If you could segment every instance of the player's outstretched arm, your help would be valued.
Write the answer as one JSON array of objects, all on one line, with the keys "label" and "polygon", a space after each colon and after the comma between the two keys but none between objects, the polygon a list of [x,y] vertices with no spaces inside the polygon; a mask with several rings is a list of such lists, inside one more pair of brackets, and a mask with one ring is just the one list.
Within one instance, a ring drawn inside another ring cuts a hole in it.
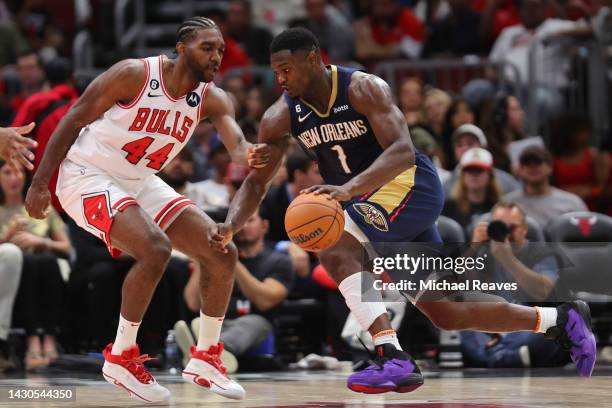
[{"label": "player's outstretched arm", "polygon": [[269,157],[269,150],[267,146],[263,144],[254,145],[246,141],[243,133],[241,129],[235,121],[235,113],[233,105],[226,93],[221,89],[211,84],[205,99],[203,106],[204,115],[208,117],[219,133],[221,139],[231,156],[232,160],[236,163],[256,168],[264,167],[268,163]]},{"label": "player's outstretched arm", "polygon": [[345,200],[358,195],[364,194],[385,184],[415,164],[415,153],[404,116],[394,102],[390,88],[385,81],[373,75],[356,72],[353,76],[349,88],[349,99],[354,109],[366,116],[379,143],[383,147],[384,151],[368,168],[342,186],[315,186],[305,190],[307,192],[329,193],[339,200]]},{"label": "player's outstretched arm", "polygon": [[287,137],[290,132],[290,115],[286,104],[281,96],[264,114],[259,129],[259,142],[269,145],[269,164],[262,168],[252,169],[237,192],[231,203],[225,223],[220,225],[218,233],[212,237],[211,245],[217,250],[225,251],[225,247],[229,242],[234,234],[242,228],[249,217],[256,211],[266,192],[273,177],[277,172],[282,162],[282,158],[287,147]]},{"label": "player's outstretched arm", "polygon": [[48,183],[52,174],[66,155],[70,147],[76,139],[81,129],[101,116],[117,102],[128,103],[138,95],[146,78],[146,68],[141,60],[125,60],[116,64],[94,80],[62,119],[51,136],[40,165],[35,174],[26,198],[26,209],[33,218],[44,218],[49,202]]}]

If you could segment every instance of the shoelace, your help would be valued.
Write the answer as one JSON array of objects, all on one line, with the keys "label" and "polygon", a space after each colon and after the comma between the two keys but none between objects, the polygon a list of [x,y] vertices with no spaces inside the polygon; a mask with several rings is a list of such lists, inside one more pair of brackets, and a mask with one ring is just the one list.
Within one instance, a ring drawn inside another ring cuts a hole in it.
[{"label": "shoelace", "polygon": [[218,346],[214,348],[210,347],[214,350],[210,353],[206,351],[201,353],[202,359],[212,365],[223,374],[225,375],[227,370],[221,361],[220,356],[224,348],[224,344],[221,342],[219,342]]},{"label": "shoelace", "polygon": [[140,382],[145,383],[149,383],[153,381],[153,378],[144,365],[144,362],[151,360],[155,360],[157,358],[150,357],[147,353],[139,356],[128,359],[123,359],[123,361],[126,365],[126,367]]},{"label": "shoelace", "polygon": [[372,366],[377,366],[380,371],[384,368],[384,364],[389,360],[389,358],[380,356],[374,352],[371,351],[365,344],[361,338],[362,337],[358,337],[358,339],[364,349],[368,354],[371,357],[367,360],[371,365],[365,369],[371,369],[374,367]]}]

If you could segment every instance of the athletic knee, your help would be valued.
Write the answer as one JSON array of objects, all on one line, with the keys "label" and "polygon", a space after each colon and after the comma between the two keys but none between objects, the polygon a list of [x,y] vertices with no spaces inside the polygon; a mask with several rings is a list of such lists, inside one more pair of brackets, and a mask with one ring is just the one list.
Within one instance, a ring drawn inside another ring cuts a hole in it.
[{"label": "athletic knee", "polygon": [[211,268],[206,268],[212,273],[225,275],[228,277],[233,277],[234,271],[238,258],[238,251],[235,245],[231,241],[227,246],[227,252],[223,253],[216,251],[209,251],[200,255],[197,259],[202,264],[211,266]]},{"label": "athletic knee", "polygon": [[172,248],[169,238],[161,231],[157,234],[151,234],[151,236],[147,237],[147,248],[142,252],[139,260],[142,261],[147,262],[155,266],[159,266],[163,271],[170,259]]}]

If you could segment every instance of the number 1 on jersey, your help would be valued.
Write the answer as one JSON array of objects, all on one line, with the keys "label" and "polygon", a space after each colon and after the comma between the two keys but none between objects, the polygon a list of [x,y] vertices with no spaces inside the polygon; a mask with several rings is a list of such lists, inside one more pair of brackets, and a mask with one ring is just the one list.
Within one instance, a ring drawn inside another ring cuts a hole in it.
[{"label": "number 1 on jersey", "polygon": [[347,157],[341,145],[335,145],[331,147],[331,149],[337,152],[339,160],[343,169],[346,174],[351,174],[351,170],[348,165],[347,161]]}]

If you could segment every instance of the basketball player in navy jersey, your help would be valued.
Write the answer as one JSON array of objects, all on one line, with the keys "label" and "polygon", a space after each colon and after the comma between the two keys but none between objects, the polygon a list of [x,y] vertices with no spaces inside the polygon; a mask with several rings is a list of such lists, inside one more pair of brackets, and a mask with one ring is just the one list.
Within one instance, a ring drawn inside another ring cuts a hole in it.
[{"label": "basketball player in navy jersey", "polygon": [[[306,191],[329,195],[345,204],[345,231],[335,246],[320,253],[321,262],[338,284],[347,304],[363,328],[369,330],[375,344],[377,360],[369,367],[348,377],[348,387],[356,392],[377,393],[392,391],[408,392],[423,384],[423,378],[415,362],[401,348],[382,302],[364,302],[361,297],[362,243],[391,242],[442,242],[435,223],[443,205],[443,192],[434,167],[429,159],[414,149],[404,117],[393,101],[392,92],[383,80],[373,75],[337,66],[325,66],[321,60],[318,41],[310,31],[300,28],[283,31],[271,42],[271,65],[285,93],[264,114],[259,131],[259,139],[270,146],[270,162],[267,167],[251,171],[231,203],[226,222],[219,226],[219,233],[212,238],[220,251],[256,209],[266,191],[268,183],[277,171],[286,148],[287,135],[297,138],[300,143],[316,155],[321,174],[327,185],[314,186]],[[530,331],[547,332],[571,348],[572,357],[581,375],[590,376],[594,365],[596,349],[594,337],[590,328],[590,314],[585,303],[569,303],[556,308],[536,308],[504,303],[459,303],[443,300],[437,301],[415,301],[416,305],[438,328],[459,330],[467,329],[491,332]]]}]

